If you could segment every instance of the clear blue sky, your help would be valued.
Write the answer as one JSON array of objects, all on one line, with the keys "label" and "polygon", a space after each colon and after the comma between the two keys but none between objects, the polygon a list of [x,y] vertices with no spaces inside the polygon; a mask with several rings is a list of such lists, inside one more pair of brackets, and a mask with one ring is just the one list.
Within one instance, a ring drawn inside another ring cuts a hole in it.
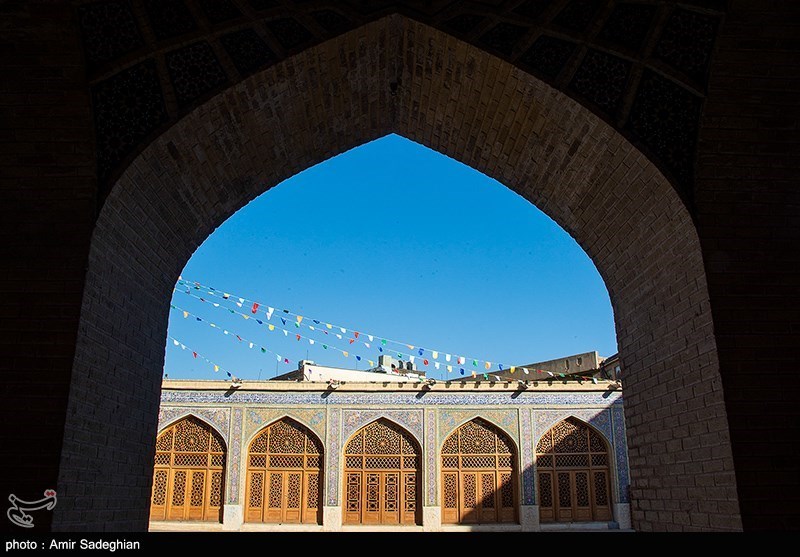
[{"label": "clear blue sky", "polygon": [[[169,335],[187,347],[184,351],[167,338],[165,369],[170,378],[227,379],[226,370],[243,379],[267,379],[297,368],[297,360],[307,358],[324,365],[364,369],[380,355],[379,346],[396,358],[398,352],[428,359],[427,375],[435,378],[460,377],[458,367],[485,372],[483,360],[509,367],[594,350],[607,357],[617,351],[612,311],[606,287],[590,259],[570,236],[533,205],[498,182],[450,158],[401,137],[390,135],[323,162],[277,185],[234,214],[199,247],[182,272],[183,278],[232,294],[228,300],[209,295],[206,289],[173,293],[172,305],[191,312],[187,319],[179,309],[170,310]],[[251,302],[236,307],[237,296],[263,304],[253,315]],[[446,373],[444,353],[453,354],[454,373]],[[388,342],[382,346],[381,338],[414,345],[414,351]],[[439,351],[440,370],[435,369],[430,349]],[[283,308],[304,317],[297,328],[296,317],[282,313]],[[456,354],[469,358],[464,366],[455,365]],[[347,333],[325,327],[325,323],[346,327]],[[268,305],[276,308],[269,321],[265,313]],[[222,367],[217,373],[204,357]],[[353,329],[361,334],[352,345]],[[276,353],[291,363],[278,363]],[[471,365],[473,358],[481,360],[477,369]]]}]

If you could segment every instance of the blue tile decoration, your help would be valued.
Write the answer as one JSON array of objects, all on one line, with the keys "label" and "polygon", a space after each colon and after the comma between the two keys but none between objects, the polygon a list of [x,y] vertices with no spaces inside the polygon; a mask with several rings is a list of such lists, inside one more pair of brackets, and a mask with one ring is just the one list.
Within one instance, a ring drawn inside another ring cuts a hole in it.
[{"label": "blue tile decoration", "polygon": [[589,424],[602,433],[609,446],[613,447],[613,439],[611,419],[609,410],[606,408],[595,408],[591,409],[581,408],[564,408],[560,409],[534,410],[534,446],[536,445],[543,434],[559,422],[569,417],[575,417]]},{"label": "blue tile decoration", "polygon": [[223,439],[228,447],[229,441],[229,432],[230,408],[184,407],[161,407],[159,411],[158,428],[159,433],[167,427],[182,418],[191,415],[211,425]]},{"label": "blue tile decoration", "polygon": [[406,410],[389,410],[361,409],[354,410],[344,409],[342,415],[341,445],[336,445],[341,453],[344,449],[344,445],[357,430],[380,418],[385,418],[396,423],[411,433],[415,438],[420,447],[423,447],[422,409]]},{"label": "blue tile decoration", "polygon": [[438,392],[422,393],[418,391],[375,393],[338,392],[236,392],[226,396],[225,391],[173,391],[163,390],[161,400],[162,404],[167,403],[240,404],[302,405],[306,406],[321,405],[331,406],[338,405],[384,407],[394,405],[400,406],[447,405],[482,406],[507,405],[545,405],[550,407],[567,405],[584,406],[601,406],[605,407],[622,400],[621,392],[545,393],[508,391],[493,393],[454,393]]},{"label": "blue tile decoration", "polygon": [[425,410],[425,440],[424,449],[426,461],[427,491],[427,505],[432,506],[436,505],[438,492],[437,483],[437,461],[439,453],[437,439],[437,422],[435,410],[431,408]]},{"label": "blue tile decoration", "polygon": [[531,410],[526,408],[521,410],[519,415],[521,432],[520,446],[521,448],[521,462],[522,472],[520,476],[522,479],[522,497],[523,505],[535,505],[535,478],[533,448],[533,429],[531,423]]},{"label": "blue tile decoration", "polygon": [[536,499],[535,447],[542,434],[561,420],[573,416],[591,425],[603,435],[613,449],[618,501],[628,502],[629,473],[621,392],[521,392],[515,391],[483,392],[425,392],[413,388],[406,392],[237,392],[226,395],[224,391],[162,391],[162,407],[159,414],[159,430],[185,415],[193,415],[211,424],[228,444],[227,474],[227,504],[239,504],[243,467],[243,456],[247,443],[260,429],[285,416],[304,424],[317,434],[325,447],[326,473],[324,499],[329,506],[338,506],[340,501],[341,456],[344,444],[359,429],[379,418],[391,420],[410,432],[423,448],[422,488],[425,505],[436,506],[438,502],[439,445],[461,424],[478,417],[497,425],[511,437],[518,446],[521,484],[521,504],[534,506]]},{"label": "blue tile decoration", "polygon": [[234,408],[232,414],[231,441],[229,445],[229,462],[228,501],[229,504],[237,504],[239,500],[239,474],[241,466],[241,455],[242,433],[243,411],[241,408]]},{"label": "blue tile decoration", "polygon": [[311,429],[324,444],[326,427],[325,420],[325,410],[321,408],[293,408],[289,410],[281,408],[246,408],[245,413],[244,438],[245,442],[245,449],[249,444],[250,440],[264,427],[284,417],[291,418]]},{"label": "blue tile decoration", "polygon": [[438,432],[440,441],[442,445],[450,434],[463,424],[477,417],[481,417],[497,426],[512,438],[519,448],[520,443],[518,427],[517,409],[492,409],[488,410],[480,408],[465,410],[443,410],[439,412],[439,418],[438,422],[439,428]]},{"label": "blue tile decoration", "polygon": [[612,411],[613,431],[617,481],[618,481],[618,497],[620,502],[625,503],[629,503],[629,475],[628,456],[627,441],[624,418],[624,411],[622,406],[615,406]]},{"label": "blue tile decoration", "polygon": [[[339,450],[327,450],[327,504],[335,507],[338,503],[338,481],[340,473],[339,466]],[[328,432],[327,439],[328,447],[341,447],[340,423],[341,417],[341,410],[337,408],[331,408],[328,413]]]}]

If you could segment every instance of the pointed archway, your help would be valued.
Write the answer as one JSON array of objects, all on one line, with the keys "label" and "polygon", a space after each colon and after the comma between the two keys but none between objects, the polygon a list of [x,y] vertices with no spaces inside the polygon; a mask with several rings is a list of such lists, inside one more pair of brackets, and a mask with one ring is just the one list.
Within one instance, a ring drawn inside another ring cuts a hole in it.
[{"label": "pointed archway", "polygon": [[177,421],[160,433],[157,439],[150,510],[150,520],[191,521],[220,521],[224,496],[226,450],[223,439],[212,426],[193,416],[187,416]]},{"label": "pointed archway", "polygon": [[[687,476],[669,460],[630,459],[633,520],[646,522],[651,529],[666,529],[674,518],[669,512],[649,519],[640,508],[661,499],[644,485],[654,474],[673,495],[698,529],[709,524],[713,500],[738,508],[729,436],[702,255],[693,221],[673,188],[653,164],[615,130],[579,104],[512,65],[437,30],[396,14],[373,22],[303,52],[254,75],[198,107],[142,151],[112,188],[94,229],[75,356],[59,480],[59,505],[54,512],[54,529],[103,524],[101,496],[95,510],[76,509],[75,499],[96,483],[111,486],[107,493],[124,493],[126,508],[133,509],[124,526],[146,528],[152,461],[141,449],[154,437],[170,297],[174,281],[195,248],[235,210],[284,179],[331,156],[393,131],[463,162],[505,184],[545,212],[573,236],[592,259],[607,285],[614,311],[619,350],[626,372],[626,417],[630,446],[640,447],[640,455],[664,453],[667,442],[650,434],[657,429],[673,442],[703,434],[703,443],[687,443],[681,457],[709,472]],[[99,453],[85,450],[83,431],[88,429],[105,434],[109,445]],[[124,479],[114,477],[114,461],[126,454],[131,488],[114,490]],[[725,524],[739,525],[738,511],[731,510]],[[696,427],[685,427],[685,419],[692,419]]]},{"label": "pointed archway", "polygon": [[343,512],[343,524],[374,525],[378,524],[413,525],[421,524],[421,450],[413,435],[394,422],[381,418],[361,428],[346,442],[344,451]]},{"label": "pointed archway", "polygon": [[323,444],[310,429],[290,418],[283,418],[264,428],[255,435],[249,446],[247,459],[245,505],[244,520],[248,522],[321,524],[322,505],[321,500],[323,469]]},{"label": "pointed archway", "polygon": [[604,437],[586,423],[574,417],[570,417],[556,424],[543,434],[536,447],[536,461],[540,516],[542,522],[608,521],[612,519],[612,483],[610,459],[612,454]]},{"label": "pointed archway", "polygon": [[441,453],[442,483],[442,524],[459,524],[513,523],[518,521],[518,494],[517,451],[510,437],[498,427],[480,418],[476,418],[461,425],[444,442]]}]

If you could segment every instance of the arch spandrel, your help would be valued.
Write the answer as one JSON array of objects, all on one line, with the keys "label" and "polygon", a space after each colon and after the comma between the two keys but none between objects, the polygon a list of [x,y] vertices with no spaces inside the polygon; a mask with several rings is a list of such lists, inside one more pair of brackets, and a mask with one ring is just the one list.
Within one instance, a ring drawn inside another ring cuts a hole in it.
[{"label": "arch spandrel", "polygon": [[443,443],[450,435],[466,423],[476,419],[485,421],[504,433],[514,444],[517,449],[520,445],[518,426],[518,409],[497,410],[487,409],[458,411],[443,409],[438,412],[438,445],[437,450],[441,451]]},{"label": "arch spandrel", "polygon": [[357,431],[369,424],[379,419],[384,419],[397,424],[409,433],[420,447],[423,446],[423,414],[421,409],[400,410],[384,409],[380,410],[370,409],[345,409],[342,413],[342,428],[341,435],[343,448],[347,440]]},{"label": "arch spandrel", "polygon": [[244,446],[248,446],[251,440],[264,428],[281,419],[288,418],[296,421],[316,434],[319,439],[325,439],[326,416],[324,409],[291,409],[269,408],[247,408],[245,414],[245,425],[243,434]]},{"label": "arch spandrel", "polygon": [[158,435],[181,420],[188,417],[192,417],[206,424],[212,429],[222,438],[226,446],[228,445],[228,433],[229,429],[230,413],[228,409],[206,408],[199,407],[190,409],[182,408],[161,408],[159,414]]}]

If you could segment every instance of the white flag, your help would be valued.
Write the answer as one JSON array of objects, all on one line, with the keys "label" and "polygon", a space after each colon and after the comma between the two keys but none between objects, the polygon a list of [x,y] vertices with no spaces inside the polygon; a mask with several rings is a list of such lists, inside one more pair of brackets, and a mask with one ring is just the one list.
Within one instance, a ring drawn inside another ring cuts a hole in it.
[{"label": "white flag", "polygon": [[450,354],[446,354],[445,357],[446,361],[449,362],[451,361],[451,356]]}]

